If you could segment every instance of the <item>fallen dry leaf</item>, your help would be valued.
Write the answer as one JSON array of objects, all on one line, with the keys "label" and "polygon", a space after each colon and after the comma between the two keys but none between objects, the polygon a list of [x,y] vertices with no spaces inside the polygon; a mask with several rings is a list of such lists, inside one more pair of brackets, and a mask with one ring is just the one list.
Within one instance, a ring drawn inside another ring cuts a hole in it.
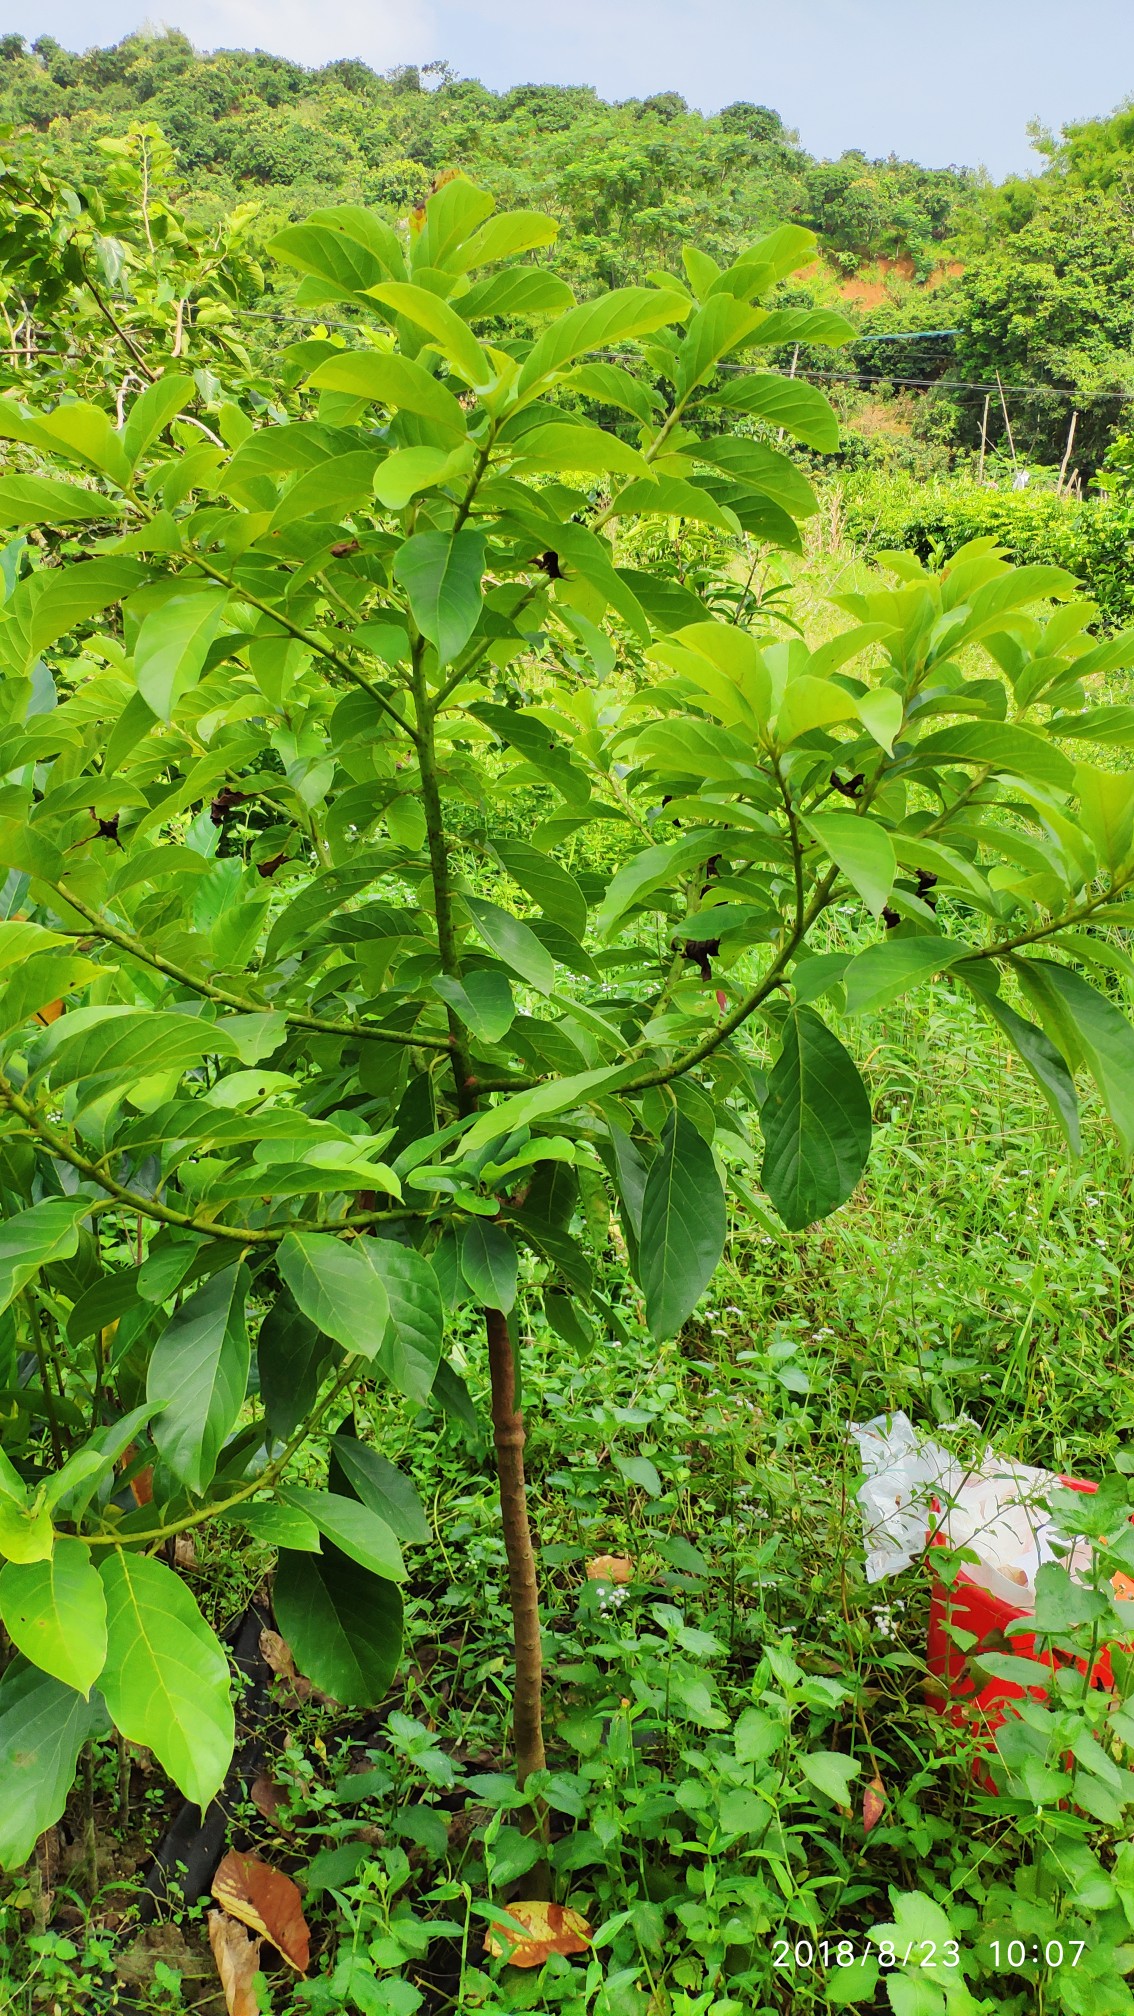
[{"label": "fallen dry leaf", "polygon": [[271,1822],[279,1824],[278,1815],[286,1800],[286,1793],[275,1781],[265,1775],[260,1775],[253,1780],[249,1788],[249,1797],[263,1817]]},{"label": "fallen dry leaf", "polygon": [[303,1915],[299,1890],[290,1877],[255,1857],[233,1850],[223,1858],[212,1881],[211,1895],[233,1917],[268,1939],[295,1970],[305,1974],[309,1963],[309,1931]]},{"label": "fallen dry leaf", "polygon": [[323,1692],[298,1671],[290,1647],[278,1632],[265,1628],[260,1633],[259,1647],[262,1658],[279,1680],[301,1701],[313,1700],[320,1705],[335,1707],[339,1705],[333,1698]]},{"label": "fallen dry leaf", "polygon": [[505,1957],[514,1967],[531,1968],[542,1966],[552,1954],[567,1956],[587,1951],[591,1940],[591,1927],[581,1914],[570,1907],[538,1900],[509,1903],[506,1907],[509,1917],[524,1927],[528,1935],[525,1939],[503,1927],[492,1928],[485,1934],[484,1947],[493,1957]]},{"label": "fallen dry leaf", "polygon": [[864,1791],[862,1812],[864,1831],[869,1833],[882,1817],[887,1803],[887,1795],[880,1776],[877,1772]]},{"label": "fallen dry leaf", "polygon": [[241,1923],[222,1910],[208,1913],[208,1935],[229,2016],[261,2016],[260,2005],[254,1986],[255,1976],[259,1972],[261,1940],[250,1935]]},{"label": "fallen dry leaf", "polygon": [[627,1584],[633,1579],[634,1563],[629,1557],[617,1557],[609,1555],[602,1555],[587,1561],[586,1572],[588,1579],[605,1581],[614,1584]]}]

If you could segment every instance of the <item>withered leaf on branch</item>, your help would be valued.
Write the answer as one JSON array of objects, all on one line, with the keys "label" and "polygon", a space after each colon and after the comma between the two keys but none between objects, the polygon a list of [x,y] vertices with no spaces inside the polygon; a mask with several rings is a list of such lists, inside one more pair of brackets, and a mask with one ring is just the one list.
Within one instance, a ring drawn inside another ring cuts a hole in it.
[{"label": "withered leaf on branch", "polygon": [[309,1930],[304,1919],[299,1890],[290,1877],[255,1857],[233,1850],[223,1858],[212,1881],[212,1895],[225,1911],[270,1941],[290,1965],[303,1974],[309,1965]]},{"label": "withered leaf on branch", "polygon": [[552,1954],[568,1956],[586,1951],[590,1945],[592,1928],[579,1912],[570,1907],[540,1900],[510,1902],[506,1908],[508,1917],[524,1928],[525,1936],[503,1925],[491,1928],[485,1935],[484,1947],[494,1957],[505,1957],[514,1967],[531,1968],[541,1967]]}]

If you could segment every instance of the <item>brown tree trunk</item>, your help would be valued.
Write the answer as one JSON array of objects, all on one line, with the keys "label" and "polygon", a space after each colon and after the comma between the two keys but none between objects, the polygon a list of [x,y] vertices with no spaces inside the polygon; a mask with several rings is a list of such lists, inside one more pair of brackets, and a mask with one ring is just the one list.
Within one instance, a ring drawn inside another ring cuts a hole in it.
[{"label": "brown tree trunk", "polygon": [[517,1785],[522,1788],[529,1775],[546,1767],[542,1727],[542,1660],[536,1567],[528,1516],[523,1452],[525,1439],[522,1408],[517,1407],[514,1357],[505,1316],[497,1310],[484,1310],[491,1378],[492,1410],[501,1507],[507,1559],[515,1658],[513,1733]]}]

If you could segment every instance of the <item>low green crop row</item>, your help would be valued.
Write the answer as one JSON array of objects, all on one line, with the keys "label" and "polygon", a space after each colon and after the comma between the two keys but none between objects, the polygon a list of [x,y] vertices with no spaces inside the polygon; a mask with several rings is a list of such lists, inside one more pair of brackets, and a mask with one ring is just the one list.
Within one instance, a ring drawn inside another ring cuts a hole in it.
[{"label": "low green crop row", "polygon": [[843,533],[854,544],[869,553],[898,548],[911,549],[927,560],[937,547],[949,555],[971,539],[994,535],[1016,563],[1039,561],[1064,566],[1080,577],[1107,625],[1117,627],[1134,621],[1134,502],[1063,499],[1044,491],[1001,492],[958,480],[929,485],[875,476],[844,479],[840,486]]}]

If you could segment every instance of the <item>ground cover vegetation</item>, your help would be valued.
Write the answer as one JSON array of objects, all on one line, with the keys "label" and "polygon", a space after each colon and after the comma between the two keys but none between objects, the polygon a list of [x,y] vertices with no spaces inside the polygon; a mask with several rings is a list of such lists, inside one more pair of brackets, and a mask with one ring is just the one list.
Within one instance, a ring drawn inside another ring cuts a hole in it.
[{"label": "ground cover vegetation", "polygon": [[[838,358],[854,327],[799,289],[817,246],[796,222],[609,286],[554,256],[559,219],[443,173],[403,226],[356,202],[325,203],[266,238],[246,212],[186,215],[161,128],[128,120],[82,193],[38,142],[5,143],[6,395],[0,400],[4,687],[0,1512],[5,1993],[11,2009],[173,2008],[535,2011],[686,2016],[847,2005],[914,2013],[1130,2009],[1129,1612],[1111,1577],[1129,1563],[1125,1279],[1134,1043],[1126,1013],[1134,849],[1130,641],[1048,554],[1014,568],[980,535],[863,562],[825,548],[813,467],[840,439],[824,393],[765,366],[798,352]],[[1087,1585],[1052,1563],[1035,1618],[1060,1672],[993,1652],[977,1670],[1041,1685],[991,1761],[924,1704],[924,1573],[879,1592],[864,1584],[846,1421],[898,1403],[960,1437],[1100,1479],[1094,1501],[1063,1494],[1059,1517],[1093,1549]],[[142,1878],[182,1799],[219,1817],[215,1838],[300,1879],[306,1922],[236,1867],[204,1932],[191,1813],[183,1881],[149,1931]],[[283,298],[311,331],[281,350],[249,311]],[[1116,1691],[1086,1679],[1107,1647]]]}]

